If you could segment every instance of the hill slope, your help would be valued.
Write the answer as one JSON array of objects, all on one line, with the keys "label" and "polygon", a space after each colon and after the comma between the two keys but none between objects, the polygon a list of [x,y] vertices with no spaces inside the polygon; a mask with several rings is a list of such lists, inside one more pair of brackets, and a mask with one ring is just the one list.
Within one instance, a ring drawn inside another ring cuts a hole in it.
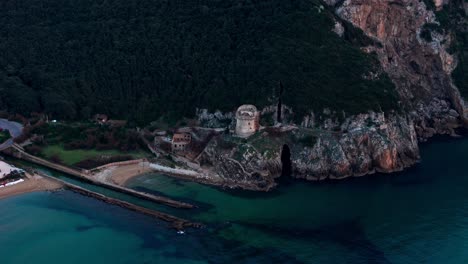
[{"label": "hill slope", "polygon": [[[285,86],[284,101],[300,115],[310,110],[321,111],[326,107],[352,113],[396,108],[396,98],[393,85],[380,69],[379,63],[373,56],[360,51],[361,34],[356,30],[347,30],[344,39],[333,33],[333,14],[315,0],[196,0],[175,1],[159,0],[112,0],[108,1],[96,0],[6,0],[0,2],[0,76],[0,108],[25,114],[35,111],[47,112],[56,118],[77,119],[87,118],[96,113],[106,113],[116,117],[133,119],[141,123],[157,119],[163,115],[172,119],[193,115],[196,108],[231,110],[242,103],[254,103],[260,106],[276,103],[279,81]],[[364,78],[371,73],[378,73],[378,78]]]}]

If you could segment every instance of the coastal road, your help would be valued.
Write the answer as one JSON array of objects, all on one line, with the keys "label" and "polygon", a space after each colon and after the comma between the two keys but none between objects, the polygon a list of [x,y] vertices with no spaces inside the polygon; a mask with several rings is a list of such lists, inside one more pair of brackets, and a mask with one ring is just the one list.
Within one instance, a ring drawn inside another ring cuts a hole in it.
[{"label": "coastal road", "polygon": [[1,151],[9,147],[14,143],[12,139],[19,137],[21,134],[23,130],[23,126],[19,123],[11,121],[9,121],[5,119],[0,119],[0,128],[4,129],[9,131],[12,137],[12,138],[1,144],[0,145],[0,151]]}]

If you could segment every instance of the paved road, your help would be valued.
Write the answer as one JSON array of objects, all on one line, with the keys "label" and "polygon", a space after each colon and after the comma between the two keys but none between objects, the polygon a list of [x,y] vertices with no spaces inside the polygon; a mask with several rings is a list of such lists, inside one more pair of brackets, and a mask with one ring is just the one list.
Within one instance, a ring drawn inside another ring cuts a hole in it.
[{"label": "paved road", "polygon": [[9,131],[12,137],[13,138],[8,140],[2,144],[0,144],[0,151],[9,147],[14,143],[13,139],[21,135],[23,128],[23,127],[20,123],[9,121],[5,119],[0,119],[0,128],[4,129]]}]

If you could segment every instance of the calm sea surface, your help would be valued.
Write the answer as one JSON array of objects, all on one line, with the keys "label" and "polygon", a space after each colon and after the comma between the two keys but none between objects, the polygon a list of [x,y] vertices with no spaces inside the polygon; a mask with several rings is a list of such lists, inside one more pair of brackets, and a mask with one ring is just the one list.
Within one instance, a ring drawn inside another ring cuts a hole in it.
[{"label": "calm sea surface", "polygon": [[237,191],[227,191],[153,174],[142,176],[131,181],[128,186],[136,189],[163,194],[197,204],[200,208],[193,210],[163,209],[175,215],[206,223],[206,228],[199,230],[187,230],[187,234],[181,235],[170,229],[163,222],[68,191],[34,193],[0,200],[0,264],[21,263],[284,263],[468,263],[468,139],[434,142],[422,147],[423,162],[406,172],[392,175],[378,175],[345,181],[321,184],[298,181],[284,182],[278,190],[271,193],[257,193]]}]

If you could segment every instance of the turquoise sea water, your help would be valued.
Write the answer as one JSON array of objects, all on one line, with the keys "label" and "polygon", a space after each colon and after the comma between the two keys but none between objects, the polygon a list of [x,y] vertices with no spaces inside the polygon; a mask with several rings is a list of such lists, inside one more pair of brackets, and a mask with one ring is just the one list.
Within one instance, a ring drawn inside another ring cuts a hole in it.
[{"label": "turquoise sea water", "polygon": [[200,207],[195,210],[164,210],[176,215],[205,223],[206,227],[200,230],[188,230],[183,236],[168,228],[166,224],[136,213],[67,191],[28,194],[0,201],[0,263],[367,263],[468,263],[468,139],[433,142],[422,147],[423,162],[406,172],[390,175],[378,175],[345,181],[326,183],[315,183],[296,181],[285,182],[273,193],[257,193],[237,191],[226,191],[150,173],[133,180],[128,185],[133,188],[163,194],[195,203]]}]

